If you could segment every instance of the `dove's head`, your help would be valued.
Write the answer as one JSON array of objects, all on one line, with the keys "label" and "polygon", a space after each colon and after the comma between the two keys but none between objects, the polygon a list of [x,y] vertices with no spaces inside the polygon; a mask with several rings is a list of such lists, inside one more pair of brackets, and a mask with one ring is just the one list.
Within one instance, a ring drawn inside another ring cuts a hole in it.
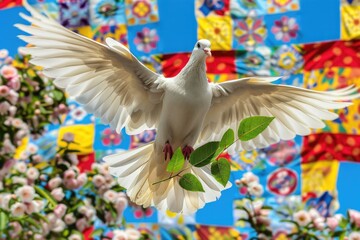
[{"label": "dove's head", "polygon": [[205,39],[200,39],[195,45],[195,46],[193,50],[193,54],[194,54],[199,57],[207,57],[211,56],[211,48],[210,50],[211,45],[210,41]]}]

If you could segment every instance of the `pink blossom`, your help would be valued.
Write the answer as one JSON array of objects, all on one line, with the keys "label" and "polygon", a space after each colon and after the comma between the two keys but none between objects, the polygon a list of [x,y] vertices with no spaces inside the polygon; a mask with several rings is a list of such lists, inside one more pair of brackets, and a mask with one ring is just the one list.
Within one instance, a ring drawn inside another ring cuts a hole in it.
[{"label": "pink blossom", "polygon": [[0,59],[3,59],[7,57],[9,53],[8,50],[4,49],[1,49],[0,52]]},{"label": "pink blossom", "polygon": [[40,210],[38,203],[34,201],[27,203],[25,203],[26,208],[26,212],[27,214],[31,214],[35,212],[39,212]]},{"label": "pink blossom", "polygon": [[7,86],[16,91],[18,91],[20,88],[21,84],[19,78],[19,76],[17,76],[8,81]]},{"label": "pink blossom", "polygon": [[66,134],[65,132],[62,138],[62,141],[64,141],[68,143],[70,143],[74,142],[74,138],[75,136],[74,134],[70,132],[66,132]]},{"label": "pink blossom", "polygon": [[16,128],[23,128],[21,127],[25,124],[24,123],[21,119],[17,118],[14,118],[11,122],[12,126]]},{"label": "pink blossom", "polygon": [[11,105],[6,101],[4,101],[0,103],[0,115],[4,115],[8,113],[7,112],[9,109]]},{"label": "pink blossom", "polygon": [[56,199],[54,200],[61,201],[64,197],[65,196],[62,188],[56,188],[51,191],[51,195]]},{"label": "pink blossom", "polygon": [[128,205],[128,202],[126,198],[120,197],[116,199],[115,202],[115,207],[117,211],[117,212],[119,215],[122,214],[125,209]]},{"label": "pink blossom", "polygon": [[99,187],[105,184],[105,178],[101,175],[98,174],[94,176],[93,181],[94,185],[97,187]]},{"label": "pink blossom", "polygon": [[60,205],[57,205],[54,211],[55,216],[59,218],[61,218],[65,215],[67,208],[67,206],[63,204],[58,204]]},{"label": "pink blossom", "polygon": [[88,224],[86,219],[84,218],[80,218],[82,219],[78,219],[76,222],[76,228],[81,232],[86,228],[88,227]]},{"label": "pink blossom", "polygon": [[75,223],[76,219],[74,215],[74,213],[69,213],[65,215],[64,220],[67,225],[71,225],[71,224]]},{"label": "pink blossom", "polygon": [[87,219],[92,219],[95,215],[95,210],[93,208],[89,207],[87,207],[85,212],[84,215],[85,215]]},{"label": "pink blossom", "polygon": [[301,226],[305,226],[311,222],[311,217],[309,213],[304,210],[301,210],[299,211],[294,214],[294,220]]},{"label": "pink blossom", "polygon": [[9,229],[9,233],[11,237],[11,238],[15,238],[19,236],[18,235],[22,232],[22,226],[18,223],[20,222],[10,222],[9,225],[11,228]]},{"label": "pink blossom", "polygon": [[338,218],[334,217],[330,217],[326,219],[326,222],[331,231],[333,231],[338,227],[339,223],[339,222]]},{"label": "pink blossom", "polygon": [[51,231],[59,233],[63,231],[65,229],[66,225],[61,219],[56,219],[56,221],[53,228],[52,227]]},{"label": "pink blossom", "polygon": [[75,178],[76,173],[71,169],[69,169],[65,171],[64,174],[64,181],[67,181]]},{"label": "pink blossom", "polygon": [[69,240],[82,240],[83,239],[81,235],[77,234],[73,234],[69,236],[68,239]]},{"label": "pink blossom", "polygon": [[360,240],[360,232],[357,232],[353,231],[355,232],[351,232],[348,239],[351,240]]},{"label": "pink blossom", "polygon": [[15,191],[16,196],[19,197],[22,202],[30,203],[34,198],[35,196],[35,191],[33,187],[27,185],[19,188]]},{"label": "pink blossom", "polygon": [[15,91],[12,89],[9,92],[9,93],[6,98],[9,102],[10,101],[11,104],[15,105],[17,103],[19,96],[19,94]]},{"label": "pink blossom", "polygon": [[259,178],[251,172],[246,172],[248,173],[243,174],[243,176],[241,180],[240,181],[244,184],[248,185],[252,183],[257,183],[259,182]]},{"label": "pink blossom", "polygon": [[50,180],[48,183],[48,187],[49,185],[50,190],[52,190],[60,186],[62,182],[62,179],[60,177],[56,177],[51,179]]},{"label": "pink blossom", "polygon": [[263,193],[264,191],[262,185],[252,182],[254,183],[249,184],[248,189],[249,194],[253,195],[257,197],[260,197]]},{"label": "pink blossom", "polygon": [[14,117],[16,113],[17,109],[18,108],[14,106],[10,106],[8,110],[11,117]]},{"label": "pink blossom", "polygon": [[10,79],[18,75],[18,72],[16,68],[12,66],[8,66],[6,65],[1,68],[0,73],[4,78],[9,79]]},{"label": "pink blossom", "polygon": [[66,114],[68,111],[68,109],[65,104],[61,103],[58,107],[59,114]]},{"label": "pink blossom", "polygon": [[33,167],[32,167],[28,169],[26,173],[27,178],[34,181],[35,180],[39,177],[39,173],[38,169],[37,169]]},{"label": "pink blossom", "polygon": [[86,173],[80,173],[82,174],[78,175],[77,179],[79,186],[83,186],[87,181],[88,180],[87,175]]},{"label": "pink blossom", "polygon": [[108,202],[114,202],[116,200],[117,194],[115,191],[111,190],[107,190],[104,194],[104,200]]},{"label": "pink blossom", "polygon": [[0,97],[5,97],[9,95],[10,91],[9,87],[8,87],[5,85],[1,85],[0,88]]},{"label": "pink blossom", "polygon": [[26,208],[24,204],[22,203],[16,202],[18,203],[14,203],[11,207],[11,213],[13,216],[18,217],[24,215]]},{"label": "pink blossom", "polygon": [[48,235],[48,234],[50,231],[50,227],[48,223],[44,221],[41,221],[41,227],[43,236],[44,235]]},{"label": "pink blossom", "polygon": [[5,193],[0,193],[0,208],[7,210],[9,209],[9,201],[10,201],[12,197],[11,194]]},{"label": "pink blossom", "polygon": [[66,180],[64,180],[64,184],[67,189],[77,189],[79,186],[79,184],[77,180],[73,178],[72,179]]},{"label": "pink blossom", "polygon": [[126,229],[125,232],[127,234],[128,240],[136,240],[140,238],[141,236],[140,232],[135,229],[128,228],[130,229]]},{"label": "pink blossom", "polygon": [[3,150],[2,148],[3,153],[7,153],[10,154],[14,153],[16,149],[15,147],[10,140],[11,139],[6,138],[8,139],[4,139],[3,144]]},{"label": "pink blossom", "polygon": [[325,226],[325,219],[323,217],[319,217],[313,220],[315,228],[321,231],[324,230]]},{"label": "pink blossom", "polygon": [[360,212],[353,210],[349,210],[348,213],[349,211],[350,220],[351,222],[356,224],[357,227],[360,227]]}]

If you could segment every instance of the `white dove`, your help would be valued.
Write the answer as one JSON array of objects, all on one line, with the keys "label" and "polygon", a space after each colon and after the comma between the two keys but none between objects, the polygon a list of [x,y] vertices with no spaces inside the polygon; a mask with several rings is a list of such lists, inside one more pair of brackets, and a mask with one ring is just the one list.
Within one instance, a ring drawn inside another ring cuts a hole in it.
[{"label": "white dove", "polygon": [[184,173],[193,173],[198,177],[206,192],[194,192],[183,189],[179,184],[179,176],[160,183],[153,184],[169,177],[169,173],[165,171],[168,162],[163,159],[171,157],[174,149],[181,147],[187,159],[195,147],[213,140],[219,141],[221,137],[228,128],[236,129],[240,121],[247,117],[259,115],[275,117],[269,127],[257,137],[247,142],[237,142],[230,150],[240,151],[266,147],[281,140],[291,139],[297,135],[306,135],[310,133],[310,128],[322,128],[325,124],[320,120],[334,120],[338,115],[327,110],[338,109],[351,105],[347,101],[358,97],[357,88],[352,86],[335,91],[321,92],[290,86],[271,84],[276,78],[251,77],[215,84],[207,82],[205,59],[211,55],[209,40],[200,40],[196,43],[188,63],[176,77],[166,78],[149,70],[133,56],[127,48],[111,38],[107,38],[104,45],[70,31],[59,24],[54,20],[39,13],[25,3],[27,9],[33,16],[20,15],[33,25],[29,26],[19,24],[15,26],[31,35],[19,37],[34,46],[22,49],[32,55],[31,63],[44,67],[44,75],[55,79],[54,83],[59,87],[65,88],[69,95],[75,98],[89,112],[100,118],[118,132],[125,126],[127,134],[137,134],[147,129],[157,129],[157,135],[155,141],[136,149],[103,158],[110,166],[111,173],[118,177],[119,184],[127,189],[127,194],[133,202],[144,207],[155,206],[159,209],[186,214],[195,212],[209,202],[214,201],[220,197],[221,191],[231,186],[230,182],[224,187],[212,177],[209,166],[199,168],[186,165]]}]

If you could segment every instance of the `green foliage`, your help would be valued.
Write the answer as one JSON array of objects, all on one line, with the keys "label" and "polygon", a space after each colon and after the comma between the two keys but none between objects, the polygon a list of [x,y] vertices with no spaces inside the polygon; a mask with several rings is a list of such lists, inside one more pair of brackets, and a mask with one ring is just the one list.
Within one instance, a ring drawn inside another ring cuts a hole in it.
[{"label": "green foliage", "polygon": [[[264,131],[274,118],[273,117],[259,116],[247,118],[241,121],[238,130],[238,139],[235,140],[235,134],[233,129],[228,129],[223,135],[220,142],[216,141],[206,143],[198,148],[190,155],[190,159],[189,161],[192,166],[199,167],[203,167],[211,163],[211,172],[214,178],[225,187],[229,179],[231,167],[229,162],[225,159],[218,159],[221,153],[228,149],[233,144],[238,140],[247,141],[254,138]],[[167,167],[167,171],[172,173],[179,171],[181,172],[184,165],[184,159],[178,148]],[[183,184],[182,187],[188,190],[190,184]],[[191,191],[196,191],[194,187]],[[173,177],[170,175],[169,179]]]},{"label": "green foliage", "polygon": [[47,201],[48,199],[50,209],[54,209],[57,205],[57,202],[56,201],[46,189],[40,187],[35,185],[34,188],[37,193],[41,196],[45,198]]},{"label": "green foliage", "polygon": [[256,137],[257,136],[267,128],[274,118],[275,117],[257,116],[253,116],[255,117],[250,117],[245,119],[241,121],[238,131],[238,136],[241,141],[248,141]]},{"label": "green foliage", "polygon": [[2,211],[0,213],[0,233],[6,228],[9,220],[7,215]]},{"label": "green foliage", "polygon": [[224,149],[229,146],[232,145],[235,139],[235,135],[233,129],[229,128],[231,129],[228,129],[222,137],[221,141],[220,142],[219,147]]},{"label": "green foliage", "polygon": [[202,167],[210,163],[217,150],[219,146],[219,142],[209,142],[198,148],[190,155],[190,162],[193,166],[198,167]]},{"label": "green foliage", "polygon": [[214,161],[211,165],[211,173],[217,181],[225,187],[230,177],[230,165],[227,159],[223,158],[218,159],[220,160]]},{"label": "green foliage", "polygon": [[186,173],[180,178],[179,183],[181,187],[189,191],[197,191],[204,192],[204,191],[203,187],[201,183],[196,176],[190,173]]},{"label": "green foliage", "polygon": [[185,162],[184,156],[180,147],[175,151],[175,152],[168,164],[166,170],[168,172],[172,172],[170,173],[181,171],[183,167]]}]

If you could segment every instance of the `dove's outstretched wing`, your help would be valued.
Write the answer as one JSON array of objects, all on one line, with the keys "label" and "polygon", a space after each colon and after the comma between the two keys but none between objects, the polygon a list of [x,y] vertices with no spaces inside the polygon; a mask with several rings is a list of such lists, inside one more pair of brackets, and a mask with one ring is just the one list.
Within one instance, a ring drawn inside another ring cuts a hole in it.
[{"label": "dove's outstretched wing", "polygon": [[220,140],[221,137],[228,128],[232,128],[236,132],[240,121],[247,117],[260,115],[263,116],[274,116],[275,118],[268,128],[261,134],[252,140],[245,142],[238,141],[230,150],[249,150],[266,147],[281,140],[288,140],[293,138],[297,135],[306,135],[311,133],[310,128],[322,128],[326,125],[321,120],[332,120],[338,117],[338,115],[327,110],[332,109],[338,109],[351,105],[351,102],[341,102],[351,100],[360,97],[357,91],[359,89],[353,86],[334,91],[322,92],[290,86],[272,84],[271,82],[279,78],[246,78],[225,82],[218,84],[211,84],[213,95],[212,104],[204,122],[201,134],[198,140],[198,145],[213,140]]},{"label": "dove's outstretched wing", "polygon": [[70,31],[52,19],[39,13],[25,2],[25,7],[31,13],[32,17],[21,14],[22,17],[33,25],[29,26],[19,24],[15,26],[32,36],[18,36],[35,47],[23,48],[24,51],[32,55],[31,63],[44,67],[44,75],[55,79],[54,83],[59,87],[65,88],[68,93],[84,106],[87,111],[100,118],[104,123],[108,123],[119,133],[124,126],[129,134],[139,133],[146,129],[155,128],[161,111],[164,79],[161,75],[154,73],[135,58],[126,47],[110,38],[106,39],[106,46]]}]

